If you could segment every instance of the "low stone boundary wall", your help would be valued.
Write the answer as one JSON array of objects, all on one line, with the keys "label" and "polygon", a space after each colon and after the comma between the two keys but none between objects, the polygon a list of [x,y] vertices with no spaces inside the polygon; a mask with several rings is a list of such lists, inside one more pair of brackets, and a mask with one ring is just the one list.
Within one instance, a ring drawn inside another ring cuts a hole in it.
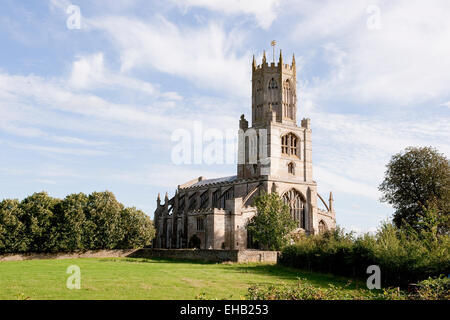
[{"label": "low stone boundary wall", "polygon": [[140,249],[116,250],[96,250],[83,252],[67,253],[38,253],[12,254],[0,255],[0,261],[16,261],[42,259],[62,259],[85,258],[101,258],[120,257],[143,258],[154,258],[203,261],[210,262],[237,262],[241,263],[254,262],[277,263],[278,255],[278,251],[242,250],[215,250],[181,249],[158,249],[142,248]]},{"label": "low stone boundary wall", "polygon": [[0,255],[0,261],[17,261],[24,260],[47,259],[61,259],[84,258],[97,258],[120,257],[125,257],[129,256],[135,252],[142,249],[126,249],[124,250],[94,250],[82,252],[68,253],[34,253],[14,254],[10,254]]},{"label": "low stone boundary wall", "polygon": [[244,250],[213,250],[191,249],[145,249],[145,248],[137,251],[130,255],[130,257],[149,258],[177,259],[184,260],[194,260],[212,262],[238,262],[242,263],[251,262],[277,263],[278,255],[277,251]]},{"label": "low stone boundary wall", "polygon": [[250,250],[239,250],[238,253],[238,257],[237,262],[260,262],[273,263],[277,263],[278,259],[279,253],[278,251],[272,251]]}]

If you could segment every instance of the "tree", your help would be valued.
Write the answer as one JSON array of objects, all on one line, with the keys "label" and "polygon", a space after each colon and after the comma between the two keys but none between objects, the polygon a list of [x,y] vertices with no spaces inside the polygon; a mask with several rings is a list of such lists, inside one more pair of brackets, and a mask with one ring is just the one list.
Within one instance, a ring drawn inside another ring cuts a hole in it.
[{"label": "tree", "polygon": [[24,224],[20,220],[24,214],[20,206],[20,202],[17,200],[12,200],[6,199],[0,202],[0,253],[8,253],[25,252],[27,251],[29,239],[27,237]]},{"label": "tree", "polygon": [[87,249],[114,249],[124,237],[124,230],[121,229],[121,214],[124,207],[122,204],[117,201],[113,193],[108,191],[103,192],[94,192],[89,195],[85,213],[87,221],[85,225],[83,238],[85,242],[84,247]]},{"label": "tree", "polygon": [[152,240],[155,235],[155,230],[152,222],[148,216],[142,211],[133,207],[123,209],[121,215],[121,228],[124,233],[124,237],[120,242],[118,246],[120,248],[133,248],[144,247],[150,245]]},{"label": "tree", "polygon": [[83,237],[84,235],[84,227],[89,224],[86,224],[85,210],[87,209],[88,197],[83,193],[76,194],[71,194],[65,197],[61,202],[57,204],[54,211],[55,217],[55,225],[58,238],[56,244],[58,248],[58,251],[67,251],[69,252],[84,249]]},{"label": "tree", "polygon": [[[409,147],[403,152],[394,155],[386,167],[385,178],[378,188],[383,194],[381,201],[391,204],[395,210],[393,221],[397,227],[402,227],[408,225],[416,229],[420,229],[424,225],[420,223],[424,214],[432,208],[437,214],[443,218],[448,217],[450,210],[450,171],[449,160],[435,149],[431,147]],[[445,226],[440,227],[448,230],[448,218],[440,220],[447,221]]]},{"label": "tree", "polygon": [[279,250],[286,245],[288,240],[287,235],[295,229],[297,225],[295,221],[291,216],[288,207],[277,193],[274,192],[269,194],[263,194],[255,198],[255,205],[257,209],[257,213],[253,217],[247,224],[247,231],[250,232],[254,240],[266,246],[271,250]]},{"label": "tree", "polygon": [[60,200],[51,197],[45,192],[38,192],[24,199],[20,204],[23,214],[21,221],[25,226],[26,233],[30,240],[29,249],[32,252],[45,252],[56,251],[56,242],[57,235],[55,227],[53,210]]}]

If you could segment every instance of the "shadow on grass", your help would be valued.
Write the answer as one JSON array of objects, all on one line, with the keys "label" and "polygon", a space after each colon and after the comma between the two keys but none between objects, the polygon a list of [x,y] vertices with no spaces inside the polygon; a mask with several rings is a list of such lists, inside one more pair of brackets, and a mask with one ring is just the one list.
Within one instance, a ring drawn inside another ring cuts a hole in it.
[{"label": "shadow on grass", "polygon": [[[341,287],[347,286],[348,289],[354,289],[364,287],[364,285],[362,281],[358,279],[352,279],[331,274],[321,273],[298,269],[277,264],[247,263],[231,263],[227,262],[223,263],[198,260],[192,260],[164,258],[140,258],[127,257],[123,258],[111,258],[103,259],[100,261],[126,262],[137,263],[143,263],[162,264],[166,263],[187,264],[217,266],[217,268],[229,273],[250,274],[274,277],[281,280],[291,281],[300,279],[305,279],[314,286],[327,287],[331,284]],[[260,282],[260,284],[266,284],[265,280]],[[348,284],[350,280],[351,284],[349,286]]]},{"label": "shadow on grass", "polygon": [[233,266],[237,272],[244,273],[260,274],[267,276],[272,276],[280,279],[289,280],[305,279],[314,286],[327,287],[331,284],[341,287],[347,286],[348,289],[355,289],[363,286],[362,282],[359,280],[328,274],[314,272],[287,267],[279,264],[275,265],[253,264],[237,264]]},{"label": "shadow on grass", "polygon": [[219,264],[215,262],[196,260],[177,259],[167,258],[145,258],[126,257],[122,258],[104,258],[99,261],[109,262],[113,261],[114,262],[123,262],[146,263],[168,263],[189,264],[193,264],[210,265]]}]

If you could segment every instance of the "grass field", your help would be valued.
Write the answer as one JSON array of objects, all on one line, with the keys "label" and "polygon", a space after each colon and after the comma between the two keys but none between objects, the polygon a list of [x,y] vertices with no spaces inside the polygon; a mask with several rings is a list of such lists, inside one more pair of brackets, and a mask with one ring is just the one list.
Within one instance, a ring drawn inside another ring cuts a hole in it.
[{"label": "grass field", "polygon": [[[14,261],[0,262],[0,299],[159,299],[194,299],[201,294],[211,299],[242,299],[246,293],[249,286],[253,284],[296,283],[298,277],[305,278],[313,285],[324,287],[331,283],[337,286],[343,286],[347,283],[348,279],[327,275],[300,271],[277,265],[255,264],[219,264],[161,260],[120,258],[84,258],[80,259]],[[70,290],[66,288],[66,281],[69,276],[65,271],[69,265],[78,265],[81,270],[81,290]],[[347,290],[354,290],[354,286],[350,286]]]}]

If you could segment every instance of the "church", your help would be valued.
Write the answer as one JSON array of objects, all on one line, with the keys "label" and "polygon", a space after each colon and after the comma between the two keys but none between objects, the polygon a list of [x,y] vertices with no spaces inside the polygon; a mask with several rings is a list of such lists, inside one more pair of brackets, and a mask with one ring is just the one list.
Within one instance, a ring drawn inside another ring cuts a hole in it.
[{"label": "church", "polygon": [[[290,209],[290,213],[297,223],[297,232],[312,234],[321,233],[334,228],[336,224],[332,192],[327,202],[317,193],[317,183],[313,180],[311,122],[309,118],[303,118],[298,126],[297,119],[296,65],[294,54],[291,64],[284,64],[281,50],[278,63],[268,63],[264,52],[261,65],[257,65],[254,56],[252,66],[252,110],[251,123],[242,115],[239,122],[237,175],[213,179],[197,178],[179,185],[173,197],[169,199],[167,192],[163,204],[158,194],[157,205],[154,215],[156,234],[153,246],[157,248],[190,248],[240,250],[258,248],[246,229],[246,223],[258,212],[253,205],[255,197],[262,193],[277,192]],[[318,207],[319,201],[323,209]]]}]

